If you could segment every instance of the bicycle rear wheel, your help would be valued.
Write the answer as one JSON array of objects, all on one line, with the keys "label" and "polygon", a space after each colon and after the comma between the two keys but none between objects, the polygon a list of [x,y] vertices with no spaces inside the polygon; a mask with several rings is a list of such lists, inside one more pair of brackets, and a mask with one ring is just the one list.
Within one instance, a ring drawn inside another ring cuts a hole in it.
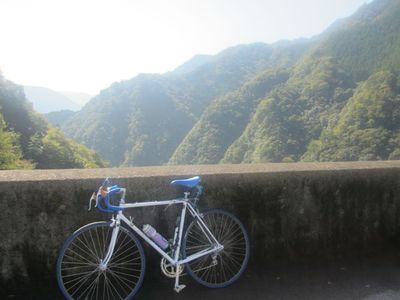
[{"label": "bicycle rear wheel", "polygon": [[111,222],[99,222],[86,225],[78,230],[66,240],[60,252],[57,264],[57,278],[59,286],[64,296],[68,299],[130,299],[136,294],[142,283],[145,271],[145,258],[142,246],[133,233],[121,226],[118,234],[116,243],[112,257],[105,270],[100,267],[100,260],[105,258],[110,243],[113,230],[111,226]]},{"label": "bicycle rear wheel", "polygon": [[[219,209],[215,209],[203,213],[203,221],[217,240],[225,248],[217,253],[213,253],[199,258],[186,264],[187,273],[199,283],[207,287],[214,288],[219,288],[227,286],[236,281],[244,271],[247,265],[249,257],[249,239],[245,229],[241,222],[233,215],[225,211]],[[189,225],[184,236],[183,247],[183,253],[185,257],[189,256],[200,251],[210,248],[211,243],[204,233],[196,218]]]}]

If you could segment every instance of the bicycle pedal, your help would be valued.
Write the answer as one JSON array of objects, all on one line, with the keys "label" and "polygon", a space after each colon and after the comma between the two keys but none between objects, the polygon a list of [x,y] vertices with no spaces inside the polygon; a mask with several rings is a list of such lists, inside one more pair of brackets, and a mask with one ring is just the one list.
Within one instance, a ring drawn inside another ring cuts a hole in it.
[{"label": "bicycle pedal", "polygon": [[174,286],[176,287],[174,288],[175,292],[179,293],[181,291],[187,286],[185,285],[181,284],[183,285]]}]

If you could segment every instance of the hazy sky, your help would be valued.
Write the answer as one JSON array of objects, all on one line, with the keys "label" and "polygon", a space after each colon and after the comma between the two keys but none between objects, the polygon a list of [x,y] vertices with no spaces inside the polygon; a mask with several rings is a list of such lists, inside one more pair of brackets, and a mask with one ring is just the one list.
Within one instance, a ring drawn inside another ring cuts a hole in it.
[{"label": "hazy sky", "polygon": [[370,1],[362,0],[223,0],[143,0],[0,0],[0,68],[4,76],[18,84],[43,86],[60,91],[74,91],[95,94],[101,89],[108,87],[112,82],[130,78],[140,73],[162,73],[173,69],[196,54],[214,54],[227,47],[243,43],[262,42],[270,43],[282,39],[292,39],[300,37],[309,37],[319,33],[336,19],[351,15],[362,4]]}]

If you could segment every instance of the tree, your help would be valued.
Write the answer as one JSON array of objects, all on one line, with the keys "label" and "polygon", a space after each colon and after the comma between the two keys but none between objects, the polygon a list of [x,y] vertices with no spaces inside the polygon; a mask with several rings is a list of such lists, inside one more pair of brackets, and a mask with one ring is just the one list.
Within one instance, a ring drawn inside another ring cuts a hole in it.
[{"label": "tree", "polygon": [[31,163],[22,159],[22,154],[19,143],[19,139],[18,134],[6,130],[7,126],[3,118],[2,114],[0,114],[0,170],[11,169],[19,169],[32,168],[33,166]]}]

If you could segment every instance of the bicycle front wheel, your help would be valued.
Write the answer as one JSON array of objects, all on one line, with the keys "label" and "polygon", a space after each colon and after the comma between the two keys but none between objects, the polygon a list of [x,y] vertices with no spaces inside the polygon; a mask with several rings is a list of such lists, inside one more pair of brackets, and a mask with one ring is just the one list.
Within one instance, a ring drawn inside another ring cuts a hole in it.
[{"label": "bicycle front wheel", "polygon": [[[215,209],[203,213],[203,221],[219,243],[224,247],[222,251],[203,256],[186,264],[187,273],[199,283],[207,287],[214,288],[219,288],[227,286],[236,281],[244,271],[247,265],[249,257],[249,239],[245,229],[241,222],[233,215],[225,211],[219,209]],[[194,219],[189,225],[184,237],[183,250],[185,257],[192,255],[201,251],[209,249],[212,243],[206,235],[204,230],[197,219]]]},{"label": "bicycle front wheel", "polygon": [[110,243],[113,230],[111,226],[111,222],[97,222],[85,226],[76,231],[73,235],[68,238],[61,249],[57,263],[57,278],[59,286],[64,296],[68,299],[102,299],[106,300],[121,299],[130,299],[136,294],[142,283],[145,270],[145,258],[142,246],[138,240],[132,232],[121,226],[117,238],[113,254],[106,268],[102,268],[100,264],[101,260],[105,258]]}]

